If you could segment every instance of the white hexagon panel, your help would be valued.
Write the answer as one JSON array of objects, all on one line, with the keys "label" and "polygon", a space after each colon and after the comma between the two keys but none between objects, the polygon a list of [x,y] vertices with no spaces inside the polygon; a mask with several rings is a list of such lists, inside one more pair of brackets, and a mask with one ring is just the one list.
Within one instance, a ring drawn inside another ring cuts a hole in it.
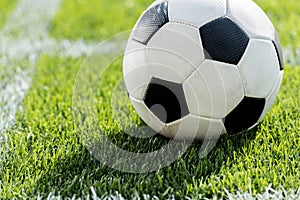
[{"label": "white hexagon panel", "polygon": [[131,39],[126,48],[126,51],[124,56],[123,65],[123,73],[128,93],[133,97],[137,99],[142,100],[147,86],[151,79],[149,68],[146,62],[146,46],[136,41],[132,40]]},{"label": "white hexagon panel", "polygon": [[147,59],[152,76],[162,79],[179,83],[182,83],[204,60],[204,54],[200,38],[199,30],[193,27],[177,23],[167,23],[150,39],[147,45]]},{"label": "white hexagon panel", "polygon": [[278,78],[280,70],[280,65],[277,53],[274,44],[270,41],[258,39],[251,39],[244,55],[238,65],[244,85],[245,89],[245,95],[248,97],[260,98],[264,98],[268,97],[272,90]]},{"label": "white hexagon panel", "polygon": [[186,100],[190,111],[193,115],[210,118],[217,119],[222,119],[234,109],[244,97],[244,91],[242,82],[237,66],[210,60],[206,60],[183,84],[185,95]]}]

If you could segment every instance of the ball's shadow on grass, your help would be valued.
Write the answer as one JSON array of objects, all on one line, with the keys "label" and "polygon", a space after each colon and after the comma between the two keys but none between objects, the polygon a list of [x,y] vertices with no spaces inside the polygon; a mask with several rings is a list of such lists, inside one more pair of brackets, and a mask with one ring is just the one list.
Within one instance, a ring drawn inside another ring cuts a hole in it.
[{"label": "ball's shadow on grass", "polygon": [[[247,148],[256,137],[256,132],[258,128],[253,129],[253,130],[236,135],[227,135],[220,138],[217,144],[209,154],[203,158],[199,158],[199,151],[201,147],[201,141],[194,142],[184,154],[175,162],[169,166],[154,172],[139,174],[126,173],[114,170],[106,166],[91,156],[89,152],[82,144],[74,148],[67,157],[62,158],[53,165],[52,169],[39,178],[37,182],[36,191],[45,191],[42,196],[47,194],[55,189],[55,193],[60,195],[73,197],[74,193],[79,197],[84,194],[82,192],[91,194],[90,186],[93,186],[98,195],[106,195],[108,190],[115,194],[116,190],[126,198],[130,198],[136,192],[142,196],[146,190],[151,195],[155,195],[161,198],[166,198],[171,194],[175,194],[179,196],[184,197],[187,192],[188,184],[193,184],[195,180],[201,180],[205,181],[212,175],[219,176],[219,171],[226,162],[234,160],[234,155],[239,154],[243,148]],[[199,192],[207,197],[215,195],[209,189],[199,188]],[[165,144],[170,140],[157,134],[154,140],[161,141]],[[137,140],[132,137],[129,141],[133,142]],[[147,144],[146,140],[143,139],[145,147]],[[174,187],[167,189],[167,185]]]},{"label": "ball's shadow on grass", "polygon": [[[221,137],[216,146],[205,158],[199,158],[199,151],[201,148],[201,142],[194,142],[189,148],[177,161],[166,167],[153,172],[139,174],[127,173],[115,170],[94,158],[86,148],[80,132],[78,126],[74,125],[71,129],[76,132],[76,144],[72,145],[72,149],[64,149],[69,153],[62,157],[56,159],[48,171],[43,173],[38,179],[35,191],[43,191],[42,195],[47,195],[54,190],[58,194],[71,197],[75,194],[79,196],[87,193],[91,193],[90,187],[93,186],[98,195],[105,195],[109,190],[112,194],[117,191],[126,198],[131,199],[129,195],[137,193],[141,196],[146,193],[152,195],[156,195],[163,199],[169,197],[168,195],[176,193],[177,196],[182,198],[189,193],[188,185],[198,185],[194,181],[207,180],[213,175],[217,175],[224,164],[229,160],[233,160],[234,155],[247,147],[255,137],[256,130],[254,130],[234,136],[227,136]],[[112,121],[107,122],[107,119],[112,119],[112,110],[109,106],[111,102],[112,90],[115,87],[122,75],[120,71],[121,59],[118,59],[107,72],[107,76],[103,76],[104,85],[99,90],[94,97],[96,97],[96,108],[95,116],[88,117],[97,121],[102,127],[106,128],[106,135],[110,141],[120,148],[128,151],[135,152],[145,153],[153,151],[170,142],[170,139],[165,138],[157,134],[150,138],[136,138],[124,133],[131,129],[129,122],[134,121],[136,125],[141,126],[145,125],[135,113],[127,112],[121,112],[123,107],[131,106],[130,101],[122,99],[124,90],[120,89],[120,95],[116,95],[116,102],[121,104],[117,110],[117,114],[126,114],[126,116],[121,115],[120,119],[126,119],[124,123],[123,131]],[[208,196],[213,192],[208,188],[201,188],[198,194],[203,194]]]}]

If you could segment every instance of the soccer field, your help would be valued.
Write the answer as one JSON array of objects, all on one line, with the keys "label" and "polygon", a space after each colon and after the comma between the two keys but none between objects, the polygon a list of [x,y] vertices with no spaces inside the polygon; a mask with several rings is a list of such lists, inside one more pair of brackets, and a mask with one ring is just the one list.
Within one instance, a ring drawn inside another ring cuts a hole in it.
[{"label": "soccer field", "polygon": [[[107,198],[122,199],[141,198],[149,199],[154,198],[165,199],[169,198],[184,199],[222,198],[243,199],[255,198],[266,199],[300,199],[300,62],[300,1],[294,0],[268,0],[256,1],[271,19],[277,29],[283,48],[285,60],[285,74],[280,92],[272,108],[264,120],[254,130],[233,136],[223,136],[218,142],[216,147],[204,158],[199,158],[200,142],[194,142],[184,154],[169,166],[147,173],[131,173],[114,170],[93,157],[85,147],[80,136],[81,128],[74,122],[73,103],[73,92],[77,75],[86,58],[99,43],[115,34],[131,29],[140,15],[152,2],[143,0],[0,0],[0,199],[57,198]],[[126,135],[114,119],[111,104],[114,87],[122,78],[122,56],[112,62],[101,82],[101,87],[97,88],[94,99],[97,110],[95,118],[107,137],[121,148],[135,152],[152,152],[170,141],[160,136],[155,136],[149,139],[135,138]],[[129,109],[128,119],[124,123],[129,127],[132,121],[139,125],[144,125],[129,103],[128,99],[124,98],[124,103]]]}]

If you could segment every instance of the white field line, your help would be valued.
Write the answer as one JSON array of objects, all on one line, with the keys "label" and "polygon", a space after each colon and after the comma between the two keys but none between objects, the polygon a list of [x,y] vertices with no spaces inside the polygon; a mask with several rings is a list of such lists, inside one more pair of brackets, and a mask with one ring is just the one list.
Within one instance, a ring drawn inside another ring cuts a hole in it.
[{"label": "white field line", "polygon": [[[29,88],[30,79],[30,75],[28,71],[18,71],[10,80],[6,81],[0,82],[0,89],[1,87],[0,94],[0,133],[1,135],[1,131],[6,130],[12,126],[14,122],[15,118],[15,114],[17,110],[22,102],[22,100],[26,93]],[[2,138],[3,141],[6,138]]]},{"label": "white field line", "polygon": [[283,188],[280,189],[282,190],[275,190],[273,189],[269,186],[263,194],[253,195],[251,191],[249,192],[244,193],[238,192],[235,194],[229,193],[227,190],[226,193],[228,196],[228,200],[237,200],[235,199],[242,200],[287,200],[299,200],[300,198],[300,188],[297,190],[293,190],[287,191]]},{"label": "white field line", "polygon": [[[96,45],[94,44],[87,44],[80,40],[74,42],[67,40],[58,41],[49,37],[47,28],[49,25],[50,21],[60,6],[61,0],[20,0],[19,3],[0,32],[0,59],[1,65],[7,69],[3,71],[12,71],[14,74],[12,78],[2,80],[0,84],[0,136],[4,136],[3,132],[12,127],[15,122],[15,115],[19,108],[29,88],[31,80],[31,76],[34,72],[35,66],[40,54],[57,55],[64,57],[78,57],[89,54]],[[18,63],[28,63],[22,71],[18,64]]]},{"label": "white field line", "polygon": [[[300,187],[297,191],[295,190],[286,191],[283,187],[281,190],[275,190],[268,186],[263,194],[254,195],[251,191],[249,192],[244,193],[238,192],[235,194],[229,193],[226,189],[225,192],[227,195],[227,197],[223,199],[236,200],[290,200],[299,200],[300,198]],[[95,191],[95,190],[92,186],[90,193],[92,194],[87,195],[83,198],[82,199],[105,200],[122,200],[126,199],[120,193],[116,192],[114,194],[108,195],[98,196]],[[49,200],[66,199],[79,199],[74,197],[72,198],[66,198],[60,195],[56,196],[51,193],[48,196],[43,198],[39,196],[37,199],[40,200],[45,199]],[[141,196],[137,193],[136,193],[132,195],[130,199],[151,199],[158,200],[159,198],[151,195],[145,194]],[[198,198],[201,199],[208,199],[199,194]],[[221,198],[215,197],[214,197],[210,199],[217,200]],[[176,199],[174,198],[176,197],[172,196],[168,198],[171,199]],[[186,200],[190,200],[192,198],[186,197],[185,198]]]}]

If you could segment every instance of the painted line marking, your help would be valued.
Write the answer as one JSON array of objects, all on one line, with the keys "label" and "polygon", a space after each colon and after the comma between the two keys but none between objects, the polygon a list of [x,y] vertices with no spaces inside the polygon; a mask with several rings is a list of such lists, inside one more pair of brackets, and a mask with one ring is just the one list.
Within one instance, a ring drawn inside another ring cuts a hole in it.
[{"label": "painted line marking", "polygon": [[[15,124],[15,115],[19,109],[30,86],[31,76],[34,72],[36,63],[38,61],[40,54],[57,55],[64,57],[72,57],[76,58],[90,53],[97,44],[87,44],[81,40],[75,41],[64,40],[58,41],[48,36],[48,27],[51,20],[59,8],[60,8],[61,0],[42,1],[40,0],[20,0],[19,3],[0,32],[0,62],[7,70],[3,71],[12,70],[13,76],[8,79],[1,80],[0,85],[0,137],[2,134],[2,140],[5,140],[4,132],[10,128]],[[19,66],[20,63],[25,63],[28,62],[24,69]]]}]

